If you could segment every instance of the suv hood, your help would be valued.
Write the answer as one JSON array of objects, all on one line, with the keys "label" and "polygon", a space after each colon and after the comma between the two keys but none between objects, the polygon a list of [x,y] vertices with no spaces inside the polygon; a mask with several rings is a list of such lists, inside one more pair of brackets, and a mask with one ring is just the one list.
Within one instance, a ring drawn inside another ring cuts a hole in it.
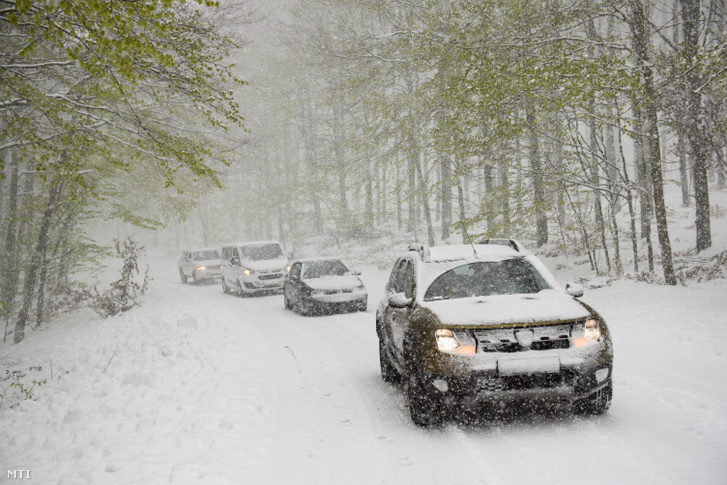
[{"label": "suv hood", "polygon": [[287,263],[287,260],[283,258],[270,260],[250,261],[243,261],[241,265],[255,271],[263,271],[284,270]]},{"label": "suv hood", "polygon": [[504,295],[447,300],[420,302],[422,307],[431,311],[443,324],[469,326],[490,326],[506,324],[549,322],[584,319],[592,314],[582,304],[569,295],[556,290],[545,290],[536,294]]}]

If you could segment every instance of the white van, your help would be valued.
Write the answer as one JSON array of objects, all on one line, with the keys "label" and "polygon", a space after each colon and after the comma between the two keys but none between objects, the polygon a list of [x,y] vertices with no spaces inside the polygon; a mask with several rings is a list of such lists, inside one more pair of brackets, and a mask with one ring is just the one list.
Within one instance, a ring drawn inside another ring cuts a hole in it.
[{"label": "white van", "polygon": [[256,241],[231,244],[222,247],[221,257],[223,261],[222,278],[222,288],[225,293],[236,292],[240,295],[257,293],[267,291],[282,291],[284,278],[288,269],[288,260],[280,243],[273,241]]}]

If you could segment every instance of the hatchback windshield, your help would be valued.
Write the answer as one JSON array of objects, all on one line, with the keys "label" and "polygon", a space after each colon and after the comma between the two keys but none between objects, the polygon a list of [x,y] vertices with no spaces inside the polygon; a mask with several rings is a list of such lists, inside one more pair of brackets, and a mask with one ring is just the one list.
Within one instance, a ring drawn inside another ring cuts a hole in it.
[{"label": "hatchback windshield", "polygon": [[424,297],[425,301],[497,295],[516,294],[532,294],[551,287],[542,276],[528,261],[519,258],[495,262],[479,262],[468,264],[451,269],[437,277],[427,290]]},{"label": "hatchback windshield", "polygon": [[252,245],[242,246],[241,248],[244,259],[249,260],[258,261],[282,258],[284,256],[281,248],[279,244],[271,243],[269,244]]},{"label": "hatchback windshield", "polygon": [[325,260],[323,261],[318,261],[306,263],[303,270],[303,279],[307,279],[320,278],[326,276],[343,276],[350,273],[350,271],[342,261],[338,260]]},{"label": "hatchback windshield", "polygon": [[202,251],[197,251],[193,252],[193,261],[202,261],[218,259],[220,258],[218,251],[214,250],[206,250]]}]

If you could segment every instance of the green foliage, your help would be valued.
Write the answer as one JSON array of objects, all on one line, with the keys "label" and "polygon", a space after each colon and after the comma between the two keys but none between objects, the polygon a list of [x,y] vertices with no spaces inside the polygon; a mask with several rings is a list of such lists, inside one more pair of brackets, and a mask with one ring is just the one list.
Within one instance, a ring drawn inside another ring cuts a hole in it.
[{"label": "green foliage", "polygon": [[[47,383],[47,379],[39,380],[32,380],[29,385],[24,382],[27,372],[19,370],[11,371],[6,368],[5,375],[0,376],[0,388],[3,392],[0,396],[0,410],[7,401],[10,409],[19,405],[22,401],[29,400],[36,400],[32,392],[37,388]],[[42,367],[31,367],[27,371],[42,371]]]}]

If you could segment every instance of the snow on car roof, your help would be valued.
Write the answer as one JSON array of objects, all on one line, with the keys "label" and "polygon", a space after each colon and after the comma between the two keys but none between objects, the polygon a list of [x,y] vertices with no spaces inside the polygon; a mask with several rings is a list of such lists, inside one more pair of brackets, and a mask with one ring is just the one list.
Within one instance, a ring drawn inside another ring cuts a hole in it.
[{"label": "snow on car roof", "polygon": [[462,244],[460,245],[438,246],[429,247],[429,259],[432,261],[442,261],[465,260],[465,261],[484,260],[490,261],[506,258],[522,256],[524,254],[510,247],[498,244],[480,244],[470,245]]},{"label": "snow on car roof", "polygon": [[275,244],[280,245],[280,241],[267,240],[265,241],[255,241],[239,242],[227,244],[224,246],[241,246],[252,245],[271,244]]},{"label": "snow on car roof", "polygon": [[320,257],[310,257],[298,258],[293,261],[295,262],[299,262],[303,263],[319,261],[344,261],[339,258],[335,257],[318,256]]}]

